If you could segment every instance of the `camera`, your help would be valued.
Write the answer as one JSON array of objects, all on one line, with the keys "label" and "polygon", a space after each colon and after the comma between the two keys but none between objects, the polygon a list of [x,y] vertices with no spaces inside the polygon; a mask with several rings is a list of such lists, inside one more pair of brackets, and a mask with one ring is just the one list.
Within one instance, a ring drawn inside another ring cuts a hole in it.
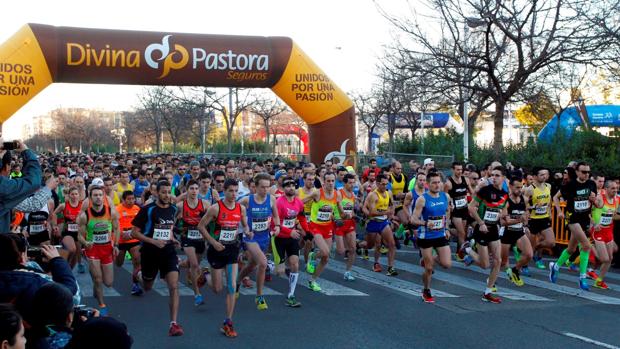
[{"label": "camera", "polygon": [[76,305],[78,306],[74,306],[74,319],[80,319],[84,316],[87,320],[95,316],[95,309],[91,307],[88,307],[84,305]]},{"label": "camera", "polygon": [[7,151],[12,150],[18,149],[19,145],[17,141],[11,141],[9,142],[3,142],[3,146],[2,149]]}]

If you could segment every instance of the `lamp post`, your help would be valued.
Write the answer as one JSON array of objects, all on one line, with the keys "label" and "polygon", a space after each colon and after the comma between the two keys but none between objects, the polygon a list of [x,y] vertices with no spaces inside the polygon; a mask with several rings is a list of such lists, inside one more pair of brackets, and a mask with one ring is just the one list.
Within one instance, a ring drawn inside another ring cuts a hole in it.
[{"label": "lamp post", "polygon": [[[468,116],[469,110],[469,100],[470,96],[469,91],[465,88],[464,96],[463,109],[463,113],[462,117],[464,122],[463,143],[463,149],[464,161],[468,161],[469,157],[469,120]],[[467,57],[469,53],[467,42],[469,34],[469,28],[476,28],[484,25],[487,23],[483,20],[478,18],[466,17],[464,23],[464,43],[465,55],[464,59],[463,66],[467,63]],[[467,76],[465,67],[463,67],[463,83]]]}]

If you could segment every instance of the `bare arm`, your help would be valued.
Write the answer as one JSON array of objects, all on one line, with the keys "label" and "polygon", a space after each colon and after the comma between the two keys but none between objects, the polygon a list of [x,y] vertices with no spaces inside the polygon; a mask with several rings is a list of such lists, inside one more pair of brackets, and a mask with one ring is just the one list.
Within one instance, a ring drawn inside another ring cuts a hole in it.
[{"label": "bare arm", "polygon": [[411,218],[413,222],[413,224],[420,226],[425,226],[426,222],[422,220],[421,215],[422,215],[422,211],[425,205],[425,198],[422,196],[417,199],[412,217]]}]

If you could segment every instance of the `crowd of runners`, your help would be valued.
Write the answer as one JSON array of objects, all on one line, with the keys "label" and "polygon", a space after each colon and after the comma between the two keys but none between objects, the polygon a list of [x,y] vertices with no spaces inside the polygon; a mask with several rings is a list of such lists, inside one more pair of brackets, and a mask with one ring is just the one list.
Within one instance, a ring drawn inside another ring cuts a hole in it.
[{"label": "crowd of runners", "polygon": [[[130,259],[133,266],[131,294],[139,296],[151,289],[157,276],[165,281],[169,291],[170,337],[184,334],[177,320],[179,307],[179,282],[186,282],[194,290],[194,304],[198,307],[205,303],[204,286],[225,294],[226,312],[220,331],[228,337],[237,337],[232,320],[240,288],[256,287],[256,309],[265,310],[274,305],[263,295],[263,286],[275,275],[287,275],[289,288],[284,305],[298,309],[302,304],[294,293],[301,273],[309,273],[308,288],[321,292],[321,275],[336,252],[346,260],[346,270],[342,276],[347,282],[356,282],[352,268],[357,258],[374,259],[372,271],[398,277],[394,256],[402,244],[415,246],[420,250],[424,289],[421,296],[424,302],[434,303],[431,285],[434,267],[450,268],[452,263],[475,264],[489,271],[485,289],[480,289],[482,302],[501,303],[494,282],[503,271],[514,285],[523,287],[530,268],[548,269],[550,282],[556,282],[561,266],[579,270],[575,286],[587,291],[591,286],[606,290],[605,278],[618,247],[614,241],[614,221],[620,218],[619,181],[591,173],[590,164],[575,161],[557,173],[543,167],[520,169],[494,162],[481,167],[454,162],[449,169],[437,170],[432,159],[425,159],[422,164],[407,163],[407,170],[395,159],[380,168],[374,159],[359,169],[326,161],[319,164],[249,159],[224,160],[195,156],[120,154],[114,155],[61,155],[39,156],[46,187],[13,211],[11,232],[25,236],[29,246],[60,245],[60,254],[79,273],[90,272],[99,311],[105,317],[109,312],[104,296],[104,287],[112,287],[115,267]],[[556,261],[545,265],[541,257],[557,248],[551,219],[566,223],[571,239]],[[20,164],[17,160],[10,176],[20,178]],[[186,280],[178,280],[182,267],[188,271]],[[380,262],[383,254],[387,255],[387,266]],[[210,297],[208,301],[217,302],[219,297]]]}]

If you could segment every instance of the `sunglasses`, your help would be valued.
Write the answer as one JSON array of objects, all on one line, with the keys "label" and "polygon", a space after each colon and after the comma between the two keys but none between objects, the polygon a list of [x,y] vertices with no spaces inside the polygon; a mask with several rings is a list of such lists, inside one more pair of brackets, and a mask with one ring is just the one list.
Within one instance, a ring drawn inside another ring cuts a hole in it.
[{"label": "sunglasses", "polygon": [[226,181],[224,180],[216,180],[217,183],[223,183]]}]

